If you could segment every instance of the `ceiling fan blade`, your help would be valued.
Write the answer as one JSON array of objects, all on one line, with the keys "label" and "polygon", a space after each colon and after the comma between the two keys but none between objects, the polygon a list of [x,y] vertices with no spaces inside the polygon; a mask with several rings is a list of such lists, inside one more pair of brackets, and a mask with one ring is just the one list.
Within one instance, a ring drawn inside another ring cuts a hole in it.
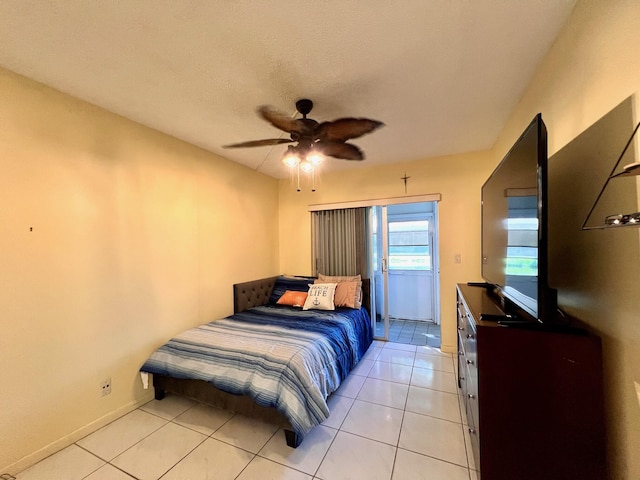
[{"label": "ceiling fan blade", "polygon": [[223,148],[234,148],[253,147],[275,145],[287,143],[293,143],[293,140],[284,138],[279,138],[277,139],[268,139],[252,141],[243,142],[229,145],[224,145]]},{"label": "ceiling fan blade", "polygon": [[294,119],[282,113],[267,105],[258,107],[258,113],[267,121],[277,128],[286,132],[301,135],[308,133],[308,128],[302,120],[298,119]]},{"label": "ceiling fan blade", "polygon": [[352,144],[336,141],[319,141],[314,144],[315,148],[320,150],[323,155],[346,160],[364,160],[364,154],[358,147]]},{"label": "ceiling fan blade", "polygon": [[317,137],[322,140],[343,141],[364,135],[384,126],[384,123],[376,120],[361,118],[350,118],[342,118],[329,122],[322,122],[318,127],[316,131]]}]

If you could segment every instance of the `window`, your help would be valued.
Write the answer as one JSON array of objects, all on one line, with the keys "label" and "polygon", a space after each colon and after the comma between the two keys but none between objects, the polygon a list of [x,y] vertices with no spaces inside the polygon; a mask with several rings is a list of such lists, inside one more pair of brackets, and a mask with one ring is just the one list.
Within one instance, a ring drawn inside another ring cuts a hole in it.
[{"label": "window", "polygon": [[509,216],[507,222],[508,238],[507,255],[506,274],[524,277],[535,277],[538,273],[538,237],[537,200],[535,196],[525,196],[521,197],[511,197],[508,204]]},{"label": "window", "polygon": [[389,270],[431,270],[431,251],[429,241],[429,221],[425,220],[405,220],[401,221],[389,221]]}]

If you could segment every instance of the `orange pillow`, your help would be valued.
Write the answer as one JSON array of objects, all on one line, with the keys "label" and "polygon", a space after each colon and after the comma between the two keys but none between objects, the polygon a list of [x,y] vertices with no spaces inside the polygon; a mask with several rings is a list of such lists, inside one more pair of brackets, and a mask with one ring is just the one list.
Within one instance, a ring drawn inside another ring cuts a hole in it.
[{"label": "orange pillow", "polygon": [[286,290],[284,294],[280,298],[277,302],[277,304],[290,306],[297,307],[303,307],[307,298],[308,294],[307,292],[294,291],[290,290]]}]

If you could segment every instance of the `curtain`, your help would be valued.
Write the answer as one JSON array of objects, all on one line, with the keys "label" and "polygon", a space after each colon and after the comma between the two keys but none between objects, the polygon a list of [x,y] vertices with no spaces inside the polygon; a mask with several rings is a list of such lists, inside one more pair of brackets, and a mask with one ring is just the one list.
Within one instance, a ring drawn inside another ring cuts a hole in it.
[{"label": "curtain", "polygon": [[367,278],[367,221],[368,217],[367,208],[353,208],[318,211],[312,212],[312,251],[314,263],[314,275],[321,273],[327,275],[355,275],[360,274],[363,278]]}]

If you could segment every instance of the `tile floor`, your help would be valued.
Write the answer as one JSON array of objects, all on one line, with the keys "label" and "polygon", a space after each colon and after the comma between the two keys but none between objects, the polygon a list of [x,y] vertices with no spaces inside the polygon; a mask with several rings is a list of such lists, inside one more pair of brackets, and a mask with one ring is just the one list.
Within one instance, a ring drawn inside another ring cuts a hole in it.
[{"label": "tile floor", "polygon": [[[439,348],[441,344],[440,326],[433,322],[409,320],[394,318],[390,318],[389,325],[389,340],[393,342],[409,344],[420,346],[429,346]],[[375,333],[377,337],[384,337],[384,322],[376,322]]]},{"label": "tile floor", "polygon": [[17,480],[152,480],[213,480],[301,480],[308,479],[339,480],[343,479],[392,480],[428,479],[435,480],[477,480],[477,475],[470,452],[464,414],[455,379],[453,356],[432,347],[375,341],[366,356],[329,400],[331,416],[308,434],[301,446],[294,450],[286,446],[283,433],[278,427],[200,404],[178,396],[169,396],[161,401],[152,401],[17,475]]}]

